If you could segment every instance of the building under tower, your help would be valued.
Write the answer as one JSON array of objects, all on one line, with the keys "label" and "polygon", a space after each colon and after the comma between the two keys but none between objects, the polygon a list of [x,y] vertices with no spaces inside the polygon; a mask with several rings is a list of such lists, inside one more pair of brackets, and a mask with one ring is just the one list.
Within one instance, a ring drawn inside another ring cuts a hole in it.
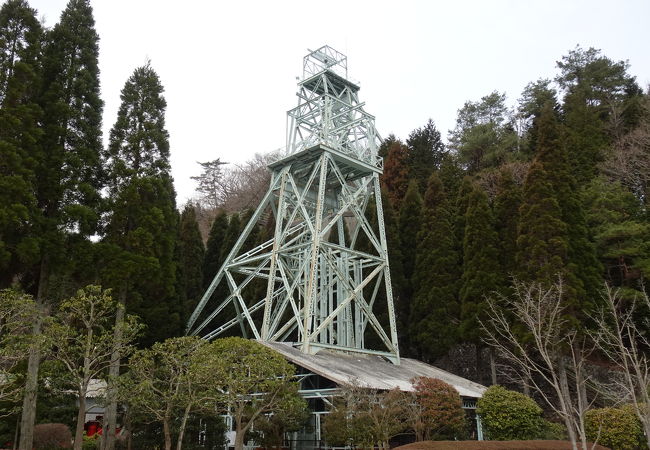
[{"label": "building under tower", "polygon": [[[188,333],[209,339],[235,334],[255,339],[281,353],[298,368],[303,396],[307,398],[314,413],[311,430],[296,437],[300,448],[322,447],[320,432],[320,416],[325,413],[328,400],[341,385],[353,383],[377,389],[412,389],[410,380],[417,375],[438,378],[456,387],[463,398],[465,409],[473,409],[485,387],[418,361],[400,357],[379,179],[382,169],[382,159],[378,154],[380,139],[374,125],[374,117],[364,110],[364,103],[359,100],[359,85],[348,78],[346,56],[325,45],[303,57],[303,77],[298,82],[298,105],[288,112],[286,149],[269,167],[271,180],[268,190],[188,321]],[[256,243],[249,235],[258,227],[268,231],[267,239]]]}]

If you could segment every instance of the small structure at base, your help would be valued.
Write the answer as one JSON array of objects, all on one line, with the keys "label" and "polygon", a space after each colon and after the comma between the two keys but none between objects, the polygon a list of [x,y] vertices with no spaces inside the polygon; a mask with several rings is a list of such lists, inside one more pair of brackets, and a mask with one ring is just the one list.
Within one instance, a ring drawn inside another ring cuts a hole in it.
[{"label": "small structure at base", "polygon": [[260,342],[276,351],[297,367],[297,375],[300,381],[300,394],[307,400],[312,414],[310,426],[291,437],[291,449],[304,449],[327,448],[321,433],[321,423],[322,415],[327,414],[332,397],[336,396],[342,387],[356,385],[370,389],[387,390],[397,388],[403,391],[413,391],[412,379],[416,377],[428,377],[438,379],[453,386],[460,394],[463,407],[474,423],[475,438],[482,440],[482,432],[480,418],[475,414],[476,403],[486,390],[484,386],[417,360],[408,358],[401,358],[399,366],[394,364],[382,356],[353,353],[346,354],[340,351],[322,350],[316,354],[302,353],[296,344],[277,342]]}]

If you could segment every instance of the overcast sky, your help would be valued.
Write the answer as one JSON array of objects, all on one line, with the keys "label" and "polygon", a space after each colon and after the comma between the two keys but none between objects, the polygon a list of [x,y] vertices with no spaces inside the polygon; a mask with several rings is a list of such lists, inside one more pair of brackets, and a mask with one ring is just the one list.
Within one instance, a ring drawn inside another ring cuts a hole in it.
[{"label": "overcast sky", "polygon": [[[505,92],[513,105],[527,82],[556,76],[555,62],[577,45],[599,48],[613,60],[629,60],[631,73],[644,88],[650,84],[650,1],[555,0],[521,1],[380,1],[332,0],[324,1],[92,0],[100,45],[101,91],[105,104],[103,128],[105,141],[118,113],[120,91],[133,70],[150,59],[165,88],[173,174],[180,205],[193,195],[195,186],[189,177],[200,172],[197,162],[217,159],[235,163],[244,161],[257,152],[269,152],[285,145],[286,111],[296,105],[296,76],[301,76],[302,60],[308,50],[327,44],[347,55],[350,77],[361,82],[360,99],[366,102],[365,110],[376,116],[376,127],[383,137],[393,133],[404,140],[411,131],[432,118],[444,136],[454,125],[457,110],[468,100],[477,100],[495,90]],[[68,0],[28,0],[50,27],[57,22]]]}]

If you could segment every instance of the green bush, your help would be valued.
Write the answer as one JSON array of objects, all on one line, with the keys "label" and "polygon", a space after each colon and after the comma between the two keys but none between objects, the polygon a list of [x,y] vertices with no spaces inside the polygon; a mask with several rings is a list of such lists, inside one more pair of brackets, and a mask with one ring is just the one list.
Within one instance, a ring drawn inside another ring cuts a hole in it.
[{"label": "green bush", "polygon": [[632,405],[626,405],[620,408],[609,408],[593,409],[586,412],[585,419],[585,423],[587,438],[593,442],[597,441],[600,444],[616,450],[626,450],[645,449],[646,448],[642,424],[640,422],[635,413]]},{"label": "green bush", "polygon": [[495,385],[487,389],[483,396],[478,402],[477,412],[481,417],[486,438],[490,440],[522,440],[537,439],[544,433],[545,422],[542,418],[542,409],[530,398],[520,393],[508,390],[501,386]]},{"label": "green bush", "polygon": [[542,430],[541,434],[538,438],[545,440],[567,440],[567,430],[565,425],[559,423],[543,420],[542,426]]}]

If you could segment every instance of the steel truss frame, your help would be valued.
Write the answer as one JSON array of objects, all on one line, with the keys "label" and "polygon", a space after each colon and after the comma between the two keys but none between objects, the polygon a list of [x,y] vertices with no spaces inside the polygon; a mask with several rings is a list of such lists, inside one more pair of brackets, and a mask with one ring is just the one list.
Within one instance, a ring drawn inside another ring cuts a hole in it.
[{"label": "steel truss frame", "polygon": [[[264,341],[293,341],[303,352],[314,353],[323,348],[382,355],[399,365],[399,354],[379,180],[381,161],[377,154],[379,139],[374,127],[374,118],[365,112],[358,98],[358,86],[346,79],[346,57],[327,46],[306,55],[304,63],[304,78],[299,84],[299,105],[288,112],[289,126],[286,156],[269,166],[273,176],[269,189],[188,321],[188,333],[212,339],[238,325],[245,336]],[[255,224],[274,222],[273,238],[251,249],[243,248]],[[263,280],[267,289],[262,299],[246,298],[245,289],[256,280]],[[388,324],[382,324],[375,313],[380,293],[386,301]],[[365,215],[372,195],[378,224],[375,230]],[[218,303],[211,298],[219,285],[227,287],[227,296]],[[379,349],[366,348],[366,337],[372,333],[381,344]],[[360,244],[363,240],[367,244],[362,251]]]}]

